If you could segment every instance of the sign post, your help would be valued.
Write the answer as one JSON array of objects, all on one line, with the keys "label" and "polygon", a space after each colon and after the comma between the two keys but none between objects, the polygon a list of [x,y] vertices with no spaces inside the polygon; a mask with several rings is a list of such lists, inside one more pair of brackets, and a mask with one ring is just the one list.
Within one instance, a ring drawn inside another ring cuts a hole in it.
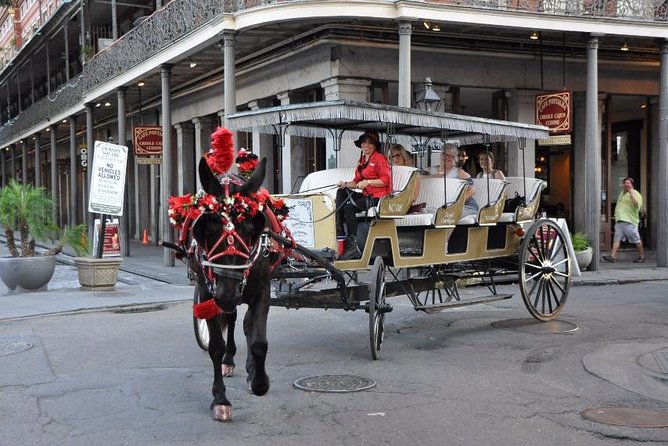
[{"label": "sign post", "polygon": [[97,249],[95,254],[96,258],[102,258],[106,226],[105,214],[110,215],[121,216],[123,212],[123,203],[128,152],[128,147],[101,141],[95,141],[91,177],[91,184],[89,200],[89,212],[100,213],[100,224]]}]

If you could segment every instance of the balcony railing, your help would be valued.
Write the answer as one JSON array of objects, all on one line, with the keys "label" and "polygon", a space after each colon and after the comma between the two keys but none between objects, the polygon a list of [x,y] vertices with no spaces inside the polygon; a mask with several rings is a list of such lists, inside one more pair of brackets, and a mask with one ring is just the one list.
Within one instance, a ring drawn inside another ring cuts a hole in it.
[{"label": "balcony railing", "polygon": [[[55,91],[18,115],[0,128],[0,145],[10,140],[12,136],[22,133],[80,102],[86,93],[127,71],[224,14],[279,2],[274,0],[175,0],[156,12],[148,19],[124,35],[110,47],[96,55],[84,68],[83,72]],[[656,22],[666,21],[668,0],[424,0],[424,3],[450,5],[475,8],[522,12],[555,16],[576,16],[592,18],[600,17],[609,20]],[[310,0],[297,0],[297,2],[307,2]]]}]

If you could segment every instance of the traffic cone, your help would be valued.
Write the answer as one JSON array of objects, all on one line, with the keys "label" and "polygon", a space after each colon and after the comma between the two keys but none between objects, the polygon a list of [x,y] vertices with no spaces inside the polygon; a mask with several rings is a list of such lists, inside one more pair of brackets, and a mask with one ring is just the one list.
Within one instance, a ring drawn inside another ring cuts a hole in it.
[{"label": "traffic cone", "polygon": [[148,245],[149,243],[148,235],[147,230],[146,228],[143,233],[143,239],[142,244],[144,245]]}]

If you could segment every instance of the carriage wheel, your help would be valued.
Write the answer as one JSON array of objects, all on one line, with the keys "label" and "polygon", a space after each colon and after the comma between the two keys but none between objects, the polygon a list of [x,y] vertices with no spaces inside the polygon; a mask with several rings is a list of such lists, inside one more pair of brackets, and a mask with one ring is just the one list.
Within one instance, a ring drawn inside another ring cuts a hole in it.
[{"label": "carriage wheel", "polygon": [[381,307],[385,304],[385,298],[386,294],[385,287],[385,267],[382,256],[377,256],[374,261],[371,272],[371,281],[369,305],[369,321],[371,356],[376,361],[380,356],[380,351],[384,336],[384,312],[381,311]]},{"label": "carriage wheel", "polygon": [[571,270],[566,237],[556,223],[550,220],[539,220],[531,225],[522,242],[519,253],[519,274],[521,294],[526,307],[534,318],[543,321],[555,319],[562,310],[565,304],[571,284]]},{"label": "carriage wheel", "polygon": [[[195,338],[198,345],[203,351],[208,351],[209,343],[209,333],[207,324],[206,320],[199,319],[193,316],[193,325],[195,334]],[[193,300],[194,304],[200,303],[200,297],[199,288],[196,284],[195,288]]]}]

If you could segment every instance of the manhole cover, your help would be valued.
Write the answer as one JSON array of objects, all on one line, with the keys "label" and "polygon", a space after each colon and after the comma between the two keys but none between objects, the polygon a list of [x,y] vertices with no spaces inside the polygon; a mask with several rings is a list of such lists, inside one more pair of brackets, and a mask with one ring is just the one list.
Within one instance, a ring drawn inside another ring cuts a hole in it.
[{"label": "manhole cover", "polygon": [[668,427],[668,413],[663,411],[634,408],[611,407],[606,407],[602,408],[593,408],[584,411],[580,414],[585,418],[595,422],[613,425],[644,428],[663,428]]},{"label": "manhole cover", "polygon": [[0,339],[0,356],[5,356],[14,354],[22,352],[27,350],[33,347],[31,343],[14,339]]},{"label": "manhole cover", "polygon": [[492,327],[496,328],[538,334],[554,334],[570,332],[578,330],[579,328],[576,324],[566,321],[555,320],[543,322],[530,318],[526,318],[522,319],[515,319],[499,321],[491,323]]},{"label": "manhole cover", "polygon": [[299,379],[294,382],[294,387],[301,390],[317,392],[338,393],[355,392],[369,389],[375,386],[375,381],[364,377],[352,375],[319,375],[317,376],[308,376]]},{"label": "manhole cover", "polygon": [[664,349],[664,350],[653,352],[653,355],[663,374],[668,374],[668,349]]}]

